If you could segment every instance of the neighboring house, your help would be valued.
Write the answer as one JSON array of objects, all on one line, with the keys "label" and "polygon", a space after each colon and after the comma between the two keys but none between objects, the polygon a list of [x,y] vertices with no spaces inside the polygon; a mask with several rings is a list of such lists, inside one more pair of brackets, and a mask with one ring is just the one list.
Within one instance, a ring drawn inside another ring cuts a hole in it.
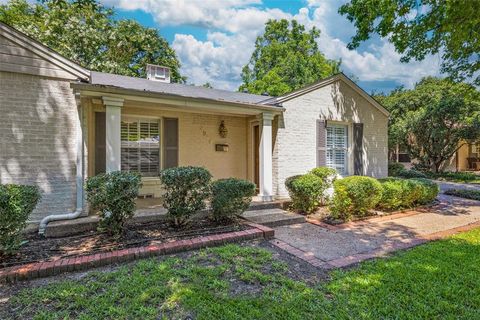
[{"label": "neighboring house", "polygon": [[387,175],[388,146],[387,139],[388,114],[385,109],[343,74],[336,75],[281,97],[271,97],[169,83],[169,69],[153,66],[149,66],[149,80],[89,71],[64,58],[50,49],[0,22],[0,128],[2,138],[0,144],[0,183],[38,184],[43,194],[42,200],[30,218],[30,222],[37,222],[46,216],[74,212],[85,214],[84,205],[83,183],[86,178],[104,172],[119,170],[138,170],[143,176],[142,196],[155,199],[161,195],[158,173],[161,169],[178,166],[202,166],[208,169],[216,179],[230,177],[247,179],[256,183],[259,191],[259,200],[267,201],[288,196],[283,182],[288,176],[304,173],[317,166],[330,166],[343,175],[366,175],[381,178]]}]

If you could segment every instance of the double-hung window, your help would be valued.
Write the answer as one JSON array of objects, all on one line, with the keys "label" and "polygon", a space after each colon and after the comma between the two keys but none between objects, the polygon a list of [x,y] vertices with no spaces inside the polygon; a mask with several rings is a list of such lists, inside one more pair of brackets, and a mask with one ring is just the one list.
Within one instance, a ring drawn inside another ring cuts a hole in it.
[{"label": "double-hung window", "polygon": [[348,173],[348,163],[347,159],[348,153],[348,127],[345,125],[328,124],[327,128],[326,151],[326,163],[327,167],[335,169],[339,174],[344,175]]},{"label": "double-hung window", "polygon": [[160,169],[160,139],[159,120],[138,120],[128,121],[126,120],[121,122],[121,167],[122,171],[135,171],[140,173],[144,176],[157,176]]}]

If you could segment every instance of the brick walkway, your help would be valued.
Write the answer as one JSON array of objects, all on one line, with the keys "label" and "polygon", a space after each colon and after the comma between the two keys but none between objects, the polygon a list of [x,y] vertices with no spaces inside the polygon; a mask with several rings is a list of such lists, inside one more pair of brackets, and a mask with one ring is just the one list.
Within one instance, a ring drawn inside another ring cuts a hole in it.
[{"label": "brick walkway", "polygon": [[439,197],[440,203],[431,210],[425,211],[411,211],[384,217],[380,217],[360,222],[354,222],[334,227],[320,223],[304,223],[285,226],[275,228],[275,239],[271,240],[271,243],[288,252],[318,267],[328,269],[336,267],[344,267],[364,260],[382,256],[397,250],[406,249],[426,242],[480,226],[480,202],[448,196],[441,194]]}]

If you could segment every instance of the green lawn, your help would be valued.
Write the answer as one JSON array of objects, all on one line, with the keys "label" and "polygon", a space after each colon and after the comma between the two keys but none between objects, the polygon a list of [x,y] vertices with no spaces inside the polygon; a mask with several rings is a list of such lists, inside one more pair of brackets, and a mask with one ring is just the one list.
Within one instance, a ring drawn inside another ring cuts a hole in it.
[{"label": "green lawn", "polygon": [[18,318],[55,319],[71,318],[80,319],[183,319],[187,316],[197,319],[426,319],[480,319],[480,228],[445,240],[430,243],[396,255],[390,258],[367,262],[352,270],[332,272],[332,280],[315,287],[287,277],[288,264],[274,260],[269,250],[231,245],[197,252],[185,259],[170,258],[163,261],[147,260],[106,273],[93,273],[82,280],[61,282],[38,288],[23,290],[8,302],[23,312]]}]

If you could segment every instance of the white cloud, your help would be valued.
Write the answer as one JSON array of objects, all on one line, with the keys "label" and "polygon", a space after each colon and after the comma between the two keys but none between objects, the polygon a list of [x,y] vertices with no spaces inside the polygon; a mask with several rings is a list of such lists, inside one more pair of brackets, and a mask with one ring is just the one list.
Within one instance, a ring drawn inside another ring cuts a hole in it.
[{"label": "white cloud", "polygon": [[182,71],[194,84],[202,84],[208,81],[218,88],[235,90],[241,82],[240,75],[242,67],[247,64],[254,47],[255,38],[264,30],[264,24],[268,19],[295,18],[309,28],[315,26],[321,30],[319,46],[329,59],[342,59],[342,68],[348,74],[353,74],[362,81],[392,81],[410,87],[424,75],[438,75],[440,60],[438,56],[430,57],[423,61],[406,64],[399,63],[400,55],[396,53],[393,46],[385,40],[376,39],[363,44],[360,50],[347,50],[346,43],[355,32],[352,24],[337,13],[338,7],[346,0],[308,0],[304,8],[294,15],[275,9],[261,7],[261,0],[141,0],[137,1],[125,0],[106,0],[104,4],[111,4],[126,10],[138,9],[151,13],[160,26],[190,25],[204,27],[207,31],[207,39],[203,42],[192,35],[176,34],[172,44],[182,63]]}]

